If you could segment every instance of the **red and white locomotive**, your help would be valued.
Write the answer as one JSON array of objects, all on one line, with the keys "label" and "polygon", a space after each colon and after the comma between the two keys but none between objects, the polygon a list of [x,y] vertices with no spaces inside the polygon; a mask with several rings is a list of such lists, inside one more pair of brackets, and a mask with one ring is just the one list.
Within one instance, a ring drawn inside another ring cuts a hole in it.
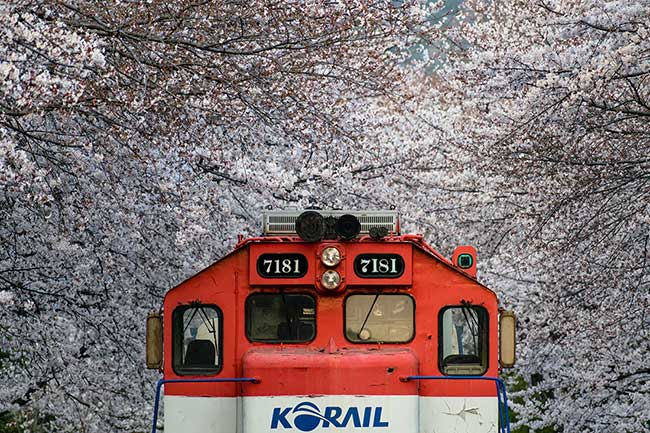
[{"label": "red and white locomotive", "polygon": [[162,313],[151,313],[147,321],[147,365],[165,373],[157,385],[152,433],[156,433],[161,390],[164,389],[164,431],[170,433],[237,433],[338,432],[380,433],[509,432],[505,387],[497,375],[501,368],[514,365],[515,315],[501,310],[495,293],[476,280],[476,254],[473,247],[459,246],[448,261],[427,244],[420,235],[400,235],[398,213],[378,211],[283,211],[263,215],[264,237],[242,239],[231,253],[166,293]]}]

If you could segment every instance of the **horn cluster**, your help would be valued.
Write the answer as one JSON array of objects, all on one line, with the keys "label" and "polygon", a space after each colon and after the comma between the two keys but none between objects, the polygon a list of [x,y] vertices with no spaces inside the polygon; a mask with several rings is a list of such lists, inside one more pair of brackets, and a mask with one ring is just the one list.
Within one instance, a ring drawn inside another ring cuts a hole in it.
[{"label": "horn cluster", "polygon": [[334,221],[331,221],[332,217],[325,218],[319,213],[315,211],[306,211],[299,215],[295,222],[296,233],[306,242],[316,242],[331,236],[330,232],[333,225],[335,236],[343,240],[351,240],[358,236],[361,230],[361,224],[359,220],[356,216],[349,214],[344,214]]}]

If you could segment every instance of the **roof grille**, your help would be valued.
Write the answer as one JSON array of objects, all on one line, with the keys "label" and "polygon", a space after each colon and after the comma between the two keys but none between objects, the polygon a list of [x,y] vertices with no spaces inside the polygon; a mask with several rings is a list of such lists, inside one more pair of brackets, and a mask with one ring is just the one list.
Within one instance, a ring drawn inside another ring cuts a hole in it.
[{"label": "roof grille", "polygon": [[[324,217],[333,217],[337,218],[346,214],[351,214],[358,218],[361,224],[361,230],[360,234],[368,234],[370,229],[374,227],[385,227],[389,233],[398,234],[399,228],[398,213],[395,211],[363,211],[341,210],[333,211],[315,210]],[[297,218],[305,210],[297,210],[295,211],[277,211],[267,212],[263,214],[263,231],[265,236],[296,235],[295,226],[295,222]]]}]

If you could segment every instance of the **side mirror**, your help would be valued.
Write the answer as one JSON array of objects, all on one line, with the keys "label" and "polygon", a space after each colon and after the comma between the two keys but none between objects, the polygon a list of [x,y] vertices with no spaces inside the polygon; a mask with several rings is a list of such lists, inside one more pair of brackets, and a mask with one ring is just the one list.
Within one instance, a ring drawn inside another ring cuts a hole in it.
[{"label": "side mirror", "polygon": [[499,344],[500,354],[500,365],[504,368],[509,368],[513,367],[515,363],[516,331],[516,318],[514,313],[509,311],[502,311],[500,317],[500,340]]},{"label": "side mirror", "polygon": [[163,354],[163,323],[160,313],[154,312],[148,314],[146,325],[146,364],[148,369],[158,369],[162,366]]}]

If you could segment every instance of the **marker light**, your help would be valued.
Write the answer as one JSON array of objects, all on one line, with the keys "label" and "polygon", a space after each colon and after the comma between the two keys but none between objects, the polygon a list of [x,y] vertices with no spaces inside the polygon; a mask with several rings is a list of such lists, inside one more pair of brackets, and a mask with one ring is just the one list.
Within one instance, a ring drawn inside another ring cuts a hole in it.
[{"label": "marker light", "polygon": [[321,256],[321,260],[323,264],[329,267],[335,266],[339,264],[341,260],[341,256],[340,252],[337,248],[333,247],[327,247],[322,251]]},{"label": "marker light", "polygon": [[328,270],[323,273],[321,279],[321,283],[323,287],[329,290],[333,290],[337,288],[340,284],[341,280],[339,273],[333,270]]}]

